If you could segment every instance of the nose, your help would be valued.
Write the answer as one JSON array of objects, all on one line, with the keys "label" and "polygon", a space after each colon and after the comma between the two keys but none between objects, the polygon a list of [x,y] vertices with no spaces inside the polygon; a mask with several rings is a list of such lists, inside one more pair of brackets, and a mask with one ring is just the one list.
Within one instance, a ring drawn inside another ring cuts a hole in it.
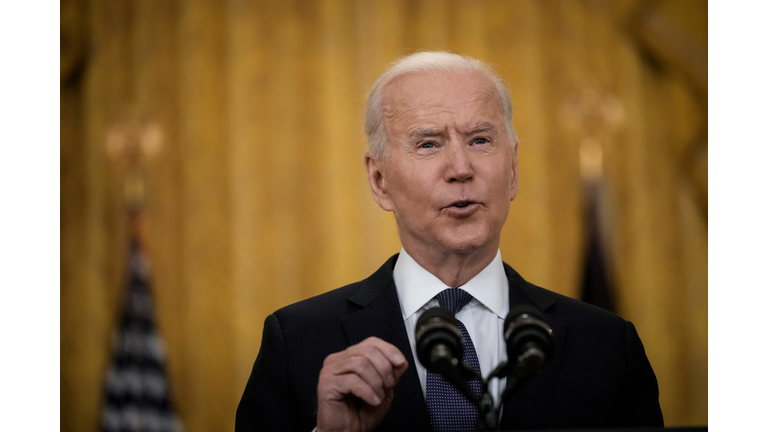
[{"label": "nose", "polygon": [[472,179],[474,174],[471,161],[471,156],[466,145],[460,142],[451,142],[447,154],[447,159],[445,173],[445,181],[452,183],[456,182],[461,183],[467,182]]}]

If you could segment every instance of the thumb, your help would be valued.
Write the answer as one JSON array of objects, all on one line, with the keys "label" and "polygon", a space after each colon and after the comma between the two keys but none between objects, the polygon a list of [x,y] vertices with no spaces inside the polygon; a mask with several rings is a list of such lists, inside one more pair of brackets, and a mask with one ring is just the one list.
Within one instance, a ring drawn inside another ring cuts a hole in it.
[{"label": "thumb", "polygon": [[399,380],[404,374],[408,368],[408,362],[406,359],[402,364],[393,368],[393,374],[396,382],[399,382]]}]

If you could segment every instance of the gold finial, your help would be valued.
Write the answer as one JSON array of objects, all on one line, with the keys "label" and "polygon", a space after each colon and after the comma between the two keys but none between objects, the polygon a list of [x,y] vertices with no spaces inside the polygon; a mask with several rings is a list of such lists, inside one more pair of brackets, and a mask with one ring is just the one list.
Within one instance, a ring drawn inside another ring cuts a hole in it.
[{"label": "gold finial", "polygon": [[613,132],[623,126],[625,115],[624,107],[620,99],[610,92],[596,86],[584,86],[570,94],[561,106],[560,115],[561,124],[580,139],[580,164],[582,176],[589,183],[600,181],[603,172],[602,168],[603,160],[602,154],[604,142],[608,139]]},{"label": "gold finial", "polygon": [[145,180],[144,176],[146,163],[154,158],[160,151],[163,145],[164,137],[163,131],[157,123],[143,120],[131,110],[126,108],[109,127],[105,142],[105,149],[108,157],[115,165],[117,173],[122,179],[126,206],[130,209],[142,209],[145,199]]}]

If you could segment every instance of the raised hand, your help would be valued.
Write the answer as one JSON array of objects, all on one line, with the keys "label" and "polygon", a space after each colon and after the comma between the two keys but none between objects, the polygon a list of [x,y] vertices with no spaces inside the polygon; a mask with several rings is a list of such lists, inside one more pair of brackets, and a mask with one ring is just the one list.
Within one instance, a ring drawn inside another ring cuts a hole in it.
[{"label": "raised hand", "polygon": [[319,376],[317,427],[317,432],[336,431],[370,431],[381,421],[386,414],[392,402],[394,387],[408,367],[408,362],[398,348],[378,338],[370,337],[362,342],[352,346],[343,351],[329,355],[325,360]]}]

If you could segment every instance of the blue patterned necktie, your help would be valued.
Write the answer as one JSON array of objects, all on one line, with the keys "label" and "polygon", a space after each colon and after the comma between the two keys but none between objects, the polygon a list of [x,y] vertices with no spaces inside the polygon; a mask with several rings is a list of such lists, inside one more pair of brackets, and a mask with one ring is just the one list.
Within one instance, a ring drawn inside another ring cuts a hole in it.
[{"label": "blue patterned necktie", "polygon": [[[432,427],[434,432],[451,431],[468,431],[477,429],[478,415],[478,408],[463,395],[450,383],[437,374],[427,371],[426,401]],[[440,305],[455,315],[459,311],[474,297],[462,289],[450,288],[439,293],[436,297]],[[480,371],[479,361],[472,341],[463,323],[457,320],[463,347],[463,353],[462,360],[478,371]],[[479,397],[482,391],[482,384],[480,379],[474,378],[468,382],[469,386],[474,394]]]}]

